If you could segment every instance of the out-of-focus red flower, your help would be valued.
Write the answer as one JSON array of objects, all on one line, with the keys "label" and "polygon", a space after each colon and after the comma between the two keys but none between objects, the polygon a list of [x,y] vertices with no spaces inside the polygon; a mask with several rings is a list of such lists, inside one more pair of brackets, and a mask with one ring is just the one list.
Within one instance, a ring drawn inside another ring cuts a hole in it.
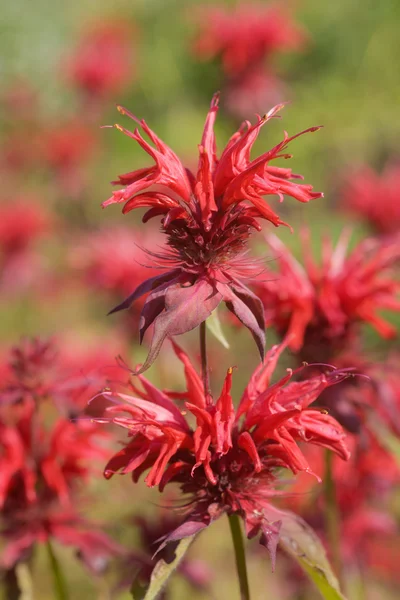
[{"label": "out-of-focus red flower", "polygon": [[[357,571],[361,568],[367,572],[374,569],[374,563],[369,552],[368,541],[374,540],[375,544],[385,546],[386,540],[390,540],[399,531],[395,521],[388,509],[392,494],[400,482],[400,470],[394,456],[369,432],[364,431],[363,437],[349,435],[347,440],[351,453],[351,459],[346,462],[333,458],[333,476],[340,519],[340,530],[339,535],[343,565],[350,571],[354,567]],[[299,477],[287,502],[309,522],[321,537],[325,538],[325,522],[324,495],[317,490],[312,482]],[[305,453],[314,470],[322,476],[324,469],[322,456],[311,447],[306,447]]]},{"label": "out-of-focus red flower", "polygon": [[8,199],[0,209],[0,290],[2,294],[7,295],[34,287],[42,281],[46,270],[43,258],[36,250],[35,243],[54,230],[54,220],[49,214],[35,199],[25,198],[17,198],[11,202]]},{"label": "out-of-focus red flower", "polygon": [[[51,402],[57,400],[57,395],[74,395],[77,386],[82,387],[82,381],[58,380],[60,366],[56,364],[56,354],[51,344],[33,340],[13,349],[9,363],[2,371],[3,378],[0,389],[0,533],[3,543],[0,558],[0,566],[10,570],[16,563],[29,557],[34,545],[54,537],[64,544],[77,547],[88,567],[94,570],[101,570],[105,565],[104,560],[116,551],[116,545],[79,516],[77,510],[77,493],[96,470],[99,461],[103,461],[108,453],[103,443],[108,436],[106,432],[100,432],[94,424],[84,419],[77,422],[58,416],[51,419]],[[48,401],[44,413],[44,400]]]},{"label": "out-of-focus red flower", "polygon": [[70,121],[58,126],[49,127],[46,131],[44,131],[41,138],[42,154],[41,158],[45,165],[55,172],[58,181],[58,185],[61,186],[63,192],[74,198],[79,196],[85,185],[86,179],[85,168],[93,156],[96,150],[96,133],[94,128],[90,128],[78,121]]},{"label": "out-of-focus red flower", "polygon": [[2,409],[3,414],[1,424],[2,433],[1,440],[3,468],[0,477],[0,508],[5,512],[24,509],[23,507],[40,502],[47,504],[50,499],[57,499],[64,506],[70,505],[72,492],[77,485],[86,479],[93,469],[92,461],[104,458],[106,450],[99,445],[99,431],[92,424],[84,422],[78,425],[62,418],[58,419],[53,425],[50,431],[45,428],[32,405],[20,407],[9,406]]},{"label": "out-of-focus red flower", "polygon": [[226,9],[216,6],[207,9],[203,7],[201,13],[201,31],[194,45],[194,52],[199,58],[207,60],[220,56],[224,73],[231,77],[235,77],[261,63],[277,51],[301,50],[309,39],[302,27],[293,22],[287,9],[277,4],[271,4],[266,7],[265,4],[244,2],[233,8]]},{"label": "out-of-focus red flower", "polygon": [[139,285],[151,273],[155,275],[162,273],[161,269],[149,264],[149,257],[144,248],[155,248],[161,241],[158,231],[154,230],[151,234],[144,235],[137,226],[130,228],[119,226],[106,228],[85,236],[85,240],[72,251],[71,258],[71,264],[74,269],[83,272],[87,284],[96,289],[108,292],[117,299],[129,293],[134,285]]},{"label": "out-of-focus red flower", "polygon": [[[28,130],[24,129],[15,128],[5,134],[0,147],[0,166],[2,177],[7,181],[8,177],[13,185],[12,177],[17,173],[24,175],[27,173],[31,176],[34,170],[41,166],[42,146],[41,131],[35,123]],[[29,144],[26,142],[29,138]]]},{"label": "out-of-focus red flower", "polygon": [[267,323],[273,324],[281,336],[290,335],[290,349],[301,353],[302,358],[313,362],[331,360],[339,350],[346,348],[352,339],[358,323],[369,323],[384,338],[395,337],[396,329],[377,313],[381,309],[400,310],[398,295],[400,284],[396,277],[394,266],[400,259],[400,238],[380,239],[365,239],[351,253],[347,254],[348,232],[344,232],[334,249],[328,239],[324,244],[322,262],[320,266],[314,262],[309,249],[306,253],[303,267],[274,235],[267,235],[267,241],[276,254],[278,271],[264,271],[262,283],[257,284],[257,293],[264,303]]},{"label": "out-of-focus red flower", "polygon": [[[73,495],[94,470],[93,464],[105,458],[105,449],[100,445],[99,432],[93,424],[85,422],[77,424],[62,418],[57,419],[50,428],[45,428],[40,415],[33,404],[24,402],[23,404],[2,406],[0,420],[0,452],[1,456],[0,489],[0,532],[6,542],[0,561],[5,568],[9,568],[24,558],[35,542],[44,542],[48,536],[53,535],[68,544],[80,546],[79,539],[85,544],[85,534],[76,531],[75,540],[72,540],[74,530],[78,524],[78,517],[67,516],[72,511]],[[70,541],[63,540],[70,529]],[[103,534],[96,534],[100,539]]]},{"label": "out-of-focus red flower", "polygon": [[395,436],[400,437],[400,384],[399,363],[400,357],[398,353],[393,353],[385,362],[371,361],[371,363],[366,371],[369,377],[369,381],[365,382],[360,393],[365,403],[373,408],[372,418],[379,415],[382,421]]},{"label": "out-of-focus red flower", "polygon": [[388,163],[380,176],[368,166],[364,166],[352,172],[342,190],[342,207],[366,219],[371,226],[380,234],[392,234],[400,231],[400,161]]},{"label": "out-of-focus red flower", "polygon": [[262,114],[264,107],[280,103],[287,93],[285,84],[271,69],[267,70],[266,68],[255,67],[243,75],[229,82],[224,92],[226,97],[226,106],[229,112],[241,119],[252,113]]},{"label": "out-of-focus red flower", "polygon": [[15,200],[5,202],[0,209],[0,261],[4,262],[12,255],[20,252],[28,248],[35,240],[52,231],[53,220],[43,206],[36,201],[31,199],[16,198]]},{"label": "out-of-focus red flower", "polygon": [[126,21],[113,19],[93,23],[84,30],[75,50],[67,65],[67,74],[72,83],[89,97],[102,98],[119,93],[125,89],[133,79],[135,75],[132,44],[133,28]]},{"label": "out-of-focus red flower", "polygon": [[123,347],[114,345],[114,353],[112,353],[111,342],[107,339],[108,346],[100,352],[98,348],[88,350],[87,345],[84,353],[75,341],[74,350],[66,343],[58,344],[53,340],[31,339],[27,338],[18,345],[12,348],[10,354],[4,357],[2,367],[2,379],[0,385],[0,405],[10,405],[24,403],[38,405],[44,402],[54,402],[61,413],[74,416],[82,407],[96,390],[109,383],[109,379],[116,380],[121,377],[121,371],[115,363],[114,356],[120,352]]},{"label": "out-of-focus red flower", "polygon": [[0,566],[6,570],[11,569],[17,564],[30,558],[35,545],[39,543],[45,543],[54,539],[59,543],[65,546],[72,546],[77,551],[77,555],[93,575],[99,575],[105,571],[111,559],[125,553],[124,549],[96,526],[82,517],[70,508],[61,510],[58,504],[51,504],[47,505],[34,505],[8,515],[0,527],[0,533],[3,539],[4,546],[0,558]]},{"label": "out-of-focus red flower", "polygon": [[[249,237],[254,230],[260,230],[258,219],[265,219],[277,226],[284,223],[263,200],[264,195],[277,195],[281,200],[285,194],[303,202],[320,197],[321,193],[312,192],[312,186],[290,182],[291,178],[302,178],[288,169],[273,166],[269,163],[276,158],[290,157],[285,151],[290,141],[306,132],[317,131],[318,127],[311,128],[289,138],[286,133],[283,141],[254,160],[250,158],[251,149],[263,125],[276,116],[283,105],[276,106],[253,126],[248,121],[233,135],[218,160],[213,128],[218,108],[218,93],[213,99],[206,121],[200,146],[198,170],[196,175],[184,167],[174,152],[159,139],[144,121],[139,121],[127,110],[119,107],[120,112],[129,116],[142,128],[154,145],[149,145],[137,128],[133,133],[118,125],[114,126],[136,141],[155,161],[155,165],[122,175],[115,183],[124,186],[102,205],[124,203],[124,214],[136,208],[148,207],[144,221],[157,216],[162,216],[162,230],[167,236],[167,248],[161,252],[148,251],[155,266],[163,268],[165,272],[145,281],[121,304],[111,312],[128,308],[135,299],[150,291],[141,313],[140,338],[154,321],[154,333],[148,358],[142,368],[143,371],[152,364],[166,336],[181,334],[198,327],[222,301],[252,333],[262,357],[265,342],[263,309],[260,300],[242,283],[247,279],[253,279],[261,267],[247,256],[246,249]],[[155,185],[163,191],[147,191]]]},{"label": "out-of-focus red flower", "polygon": [[94,131],[81,123],[77,122],[64,123],[60,126],[49,129],[44,133],[43,142],[43,147],[44,159],[47,164],[56,170],[68,170],[77,166],[83,161],[85,162],[92,153],[95,147],[95,138]]},{"label": "out-of-focus red flower", "polygon": [[[300,471],[312,472],[297,442],[301,441],[329,448],[345,459],[349,456],[341,427],[332,417],[310,406],[324,389],[343,379],[347,375],[331,369],[326,373],[302,381],[290,382],[292,371],[273,385],[269,385],[271,377],[284,345],[272,347],[264,363],[255,370],[236,411],[230,394],[232,369],[228,370],[221,394],[216,401],[204,392],[201,379],[183,350],[174,343],[174,350],[184,365],[187,391],[178,395],[180,399],[185,398],[185,411],[178,408],[171,398],[174,394],[161,392],[140,375],[143,390],[131,383],[133,395],[105,392],[96,398],[102,402],[108,400],[110,404],[104,411],[104,416],[93,418],[100,423],[112,422],[126,429],[132,440],[106,464],[105,475],[109,479],[116,472],[131,473],[135,482],[143,472],[149,470],[144,482],[150,487],[158,485],[161,491],[170,482],[180,483],[182,492],[191,495],[190,511],[182,525],[167,537],[164,543],[193,534],[207,526],[224,512],[240,514],[244,520],[249,538],[261,533],[261,543],[267,546],[274,560],[276,547],[279,537],[279,524],[269,522],[265,515],[272,497],[279,494],[274,487],[277,467],[285,467],[296,473]],[[187,410],[196,421],[196,428],[192,428],[185,416]],[[96,399],[93,399],[91,413],[96,414]]]},{"label": "out-of-focus red flower", "polygon": [[37,113],[38,95],[30,82],[22,77],[18,77],[9,84],[6,88],[2,90],[0,98],[0,104],[4,106],[4,110],[15,119],[20,119],[25,122],[35,117]]}]

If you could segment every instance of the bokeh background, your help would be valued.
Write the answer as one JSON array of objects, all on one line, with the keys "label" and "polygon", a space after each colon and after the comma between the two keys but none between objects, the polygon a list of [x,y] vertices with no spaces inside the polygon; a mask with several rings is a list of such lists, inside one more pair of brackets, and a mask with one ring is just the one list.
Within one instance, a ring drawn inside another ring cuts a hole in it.
[{"label": "bokeh background", "polygon": [[[25,336],[53,337],[65,353],[75,358],[74,368],[79,371],[88,358],[108,366],[120,352],[130,366],[143,360],[146,350],[137,346],[137,313],[106,316],[107,311],[133,289],[144,268],[135,243],[147,247],[159,244],[157,224],[143,228],[135,214],[122,215],[118,205],[102,210],[100,204],[111,195],[110,183],[118,174],[148,165],[148,159],[136,143],[115,130],[100,127],[118,122],[129,128],[132,123],[116,111],[115,104],[123,104],[146,122],[189,165],[195,165],[202,127],[212,94],[221,89],[221,106],[216,127],[220,149],[245,117],[253,121],[255,113],[267,112],[277,102],[288,101],[281,118],[263,128],[254,152],[262,152],[281,140],[283,128],[291,134],[317,124],[325,128],[291,144],[291,167],[326,196],[305,206],[287,197],[280,209],[284,219],[292,223],[294,234],[282,226],[277,234],[298,255],[300,228],[305,225],[311,230],[312,245],[318,257],[324,233],[336,240],[345,225],[353,227],[352,245],[374,230],[366,220],[347,210],[343,200],[354,170],[367,164],[379,174],[400,156],[400,77],[398,72],[400,5],[396,0],[339,0],[333,3],[303,0],[281,4],[293,30],[287,43],[269,53],[247,73],[224,68],[220,56],[200,50],[200,39],[212,30],[214,2],[191,2],[164,0],[73,1],[63,4],[40,0],[5,3],[0,16],[0,170],[1,174],[0,209],[0,332],[2,353]],[[82,510],[99,521],[115,540],[134,549],[139,538],[131,522],[134,515],[154,515],[160,512],[158,494],[119,476],[103,481],[99,463],[97,472],[85,489]],[[179,573],[171,582],[171,598],[238,598],[227,522],[220,521],[199,537],[190,555],[211,573],[210,588],[195,591]],[[231,349],[223,350],[216,340],[210,342],[213,390],[217,391],[228,366],[239,366],[234,394],[237,399],[258,359],[247,331],[239,331],[228,322],[224,324]],[[76,559],[73,549],[55,546],[68,579],[71,598],[129,598],[128,587],[116,590],[116,569],[95,577]],[[312,599],[314,592],[307,588],[302,597],[288,585],[284,563],[273,576],[266,556],[256,550],[251,554],[250,577],[254,583],[254,597]],[[166,344],[156,365],[148,372],[149,379],[165,388],[182,385],[182,371]],[[34,557],[33,586],[35,599],[54,598],[45,551],[39,546]],[[398,598],[398,585],[378,576],[368,580],[368,593],[354,590],[352,598]],[[364,342],[385,355],[397,342],[382,342],[367,328]],[[181,342],[196,356],[196,336],[189,334]],[[236,3],[219,0],[218,6],[232,12]],[[117,448],[120,432],[114,432],[110,447]],[[267,345],[276,340],[271,330]]]}]

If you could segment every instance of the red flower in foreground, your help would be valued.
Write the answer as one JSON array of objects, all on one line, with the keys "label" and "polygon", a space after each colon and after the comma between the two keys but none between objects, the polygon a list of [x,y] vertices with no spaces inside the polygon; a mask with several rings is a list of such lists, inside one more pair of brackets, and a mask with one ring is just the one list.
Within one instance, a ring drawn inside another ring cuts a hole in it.
[{"label": "red flower in foreground", "polygon": [[194,50],[198,57],[208,60],[220,54],[224,71],[228,76],[235,77],[259,64],[273,53],[279,51],[301,49],[307,41],[307,37],[303,29],[293,23],[287,11],[277,4],[268,6],[243,2],[233,10],[216,7],[201,10],[202,31],[195,43]]},{"label": "red flower in foreground", "polygon": [[[109,479],[115,472],[131,473],[135,482],[143,472],[149,470],[145,480],[149,487],[158,485],[161,492],[169,482],[181,483],[181,491],[191,496],[190,511],[184,523],[166,538],[165,543],[193,534],[207,526],[223,513],[239,513],[244,519],[248,536],[253,537],[261,532],[261,543],[266,545],[274,559],[280,524],[269,522],[270,499],[279,493],[274,487],[278,468],[288,468],[294,473],[301,471],[312,472],[297,442],[301,441],[329,448],[345,459],[349,456],[341,426],[330,416],[310,407],[324,389],[343,379],[347,374],[333,370],[302,381],[290,382],[292,372],[271,386],[270,379],[284,345],[272,347],[264,363],[255,370],[236,411],[231,397],[232,368],[228,372],[221,394],[217,400],[205,395],[200,377],[191,364],[187,355],[174,343],[174,350],[184,365],[187,391],[177,396],[185,398],[185,411],[181,411],[171,399],[174,395],[161,392],[141,376],[142,391],[131,383],[133,395],[105,392],[99,396],[100,401],[109,400],[111,405],[106,408],[103,417],[94,417],[95,421],[102,423],[112,422],[126,429],[132,440],[109,461],[105,469],[105,476]],[[185,417],[187,410],[196,420],[196,428],[192,429]],[[96,415],[96,401],[92,403],[92,413]]]},{"label": "red flower in foreground", "polygon": [[364,217],[374,229],[383,234],[400,232],[400,162],[394,162],[388,164],[380,176],[367,166],[361,168],[352,173],[342,192],[342,205],[343,209],[349,209],[357,215]]},{"label": "red flower in foreground", "polygon": [[335,249],[327,239],[324,247],[321,267],[315,264],[309,251],[305,254],[305,269],[275,236],[269,235],[266,240],[275,252],[279,270],[263,272],[263,282],[257,285],[257,294],[264,301],[267,323],[273,324],[282,336],[291,335],[289,345],[293,351],[300,351],[305,360],[328,360],[340,350],[349,345],[358,323],[370,323],[383,338],[395,337],[396,329],[377,313],[382,309],[400,310],[400,301],[397,297],[400,285],[396,278],[394,266],[400,259],[400,244],[398,238],[382,240],[376,239],[365,239],[347,257],[348,232],[344,232]]},{"label": "red flower in foreground", "polygon": [[[148,251],[155,265],[168,271],[144,282],[121,304],[112,311],[128,308],[132,302],[144,294],[150,292],[141,314],[140,339],[154,321],[154,334],[149,355],[141,371],[149,367],[155,359],[166,336],[178,335],[195,328],[224,300],[227,306],[252,333],[262,357],[265,343],[263,310],[259,299],[244,285],[243,280],[254,278],[260,267],[245,255],[250,233],[261,228],[257,219],[263,218],[277,226],[284,223],[263,200],[264,195],[289,195],[304,203],[323,194],[312,192],[312,186],[290,182],[290,178],[299,177],[287,169],[270,165],[273,159],[291,156],[284,152],[290,141],[308,131],[317,131],[316,126],[289,138],[286,133],[283,141],[254,160],[250,160],[250,152],[262,126],[277,114],[283,105],[277,106],[251,126],[248,121],[233,135],[218,160],[213,128],[218,108],[218,94],[213,99],[199,148],[200,155],[197,176],[186,169],[174,152],[159,139],[144,121],[139,121],[125,109],[119,107],[120,112],[129,116],[142,128],[155,146],[150,145],[137,129],[132,133],[118,125],[114,126],[136,141],[155,161],[156,165],[121,175],[116,183],[125,186],[103,204],[126,203],[122,212],[126,213],[136,208],[148,207],[144,221],[156,216],[162,216],[162,230],[167,236],[167,249],[163,252]],[[153,185],[162,186],[162,191],[148,191]]]}]

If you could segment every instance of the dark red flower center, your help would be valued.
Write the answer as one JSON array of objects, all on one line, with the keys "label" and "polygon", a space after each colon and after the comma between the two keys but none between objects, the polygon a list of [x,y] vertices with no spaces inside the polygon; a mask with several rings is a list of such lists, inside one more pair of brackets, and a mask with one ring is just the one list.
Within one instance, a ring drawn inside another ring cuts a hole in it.
[{"label": "dark red flower center", "polygon": [[206,230],[203,223],[194,219],[177,219],[165,228],[165,232],[168,237],[168,246],[172,248],[182,266],[195,272],[209,268],[216,267],[220,268],[228,264],[230,260],[238,256],[245,251],[254,226],[251,219],[243,217],[241,210],[235,209],[228,214],[222,215],[217,213],[210,230]]},{"label": "dark red flower center", "polygon": [[[216,479],[215,486],[208,480],[202,467],[195,468],[190,477],[182,473],[182,483],[181,488],[183,492],[189,494],[199,500],[205,500],[209,503],[215,503],[221,506],[229,506],[234,510],[240,509],[240,499],[258,488],[262,482],[263,489],[267,485],[272,485],[274,481],[274,476],[269,466],[260,473],[255,473],[254,464],[248,454],[234,445],[228,453],[220,457],[216,456],[211,459],[210,466]],[[174,481],[180,481],[178,476]]]}]

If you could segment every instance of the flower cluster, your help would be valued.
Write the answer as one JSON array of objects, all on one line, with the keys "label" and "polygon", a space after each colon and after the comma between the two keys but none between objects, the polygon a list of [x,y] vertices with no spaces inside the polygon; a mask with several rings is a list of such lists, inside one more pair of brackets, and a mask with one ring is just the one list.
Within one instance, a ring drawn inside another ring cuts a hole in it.
[{"label": "flower cluster", "polygon": [[339,351],[343,351],[356,336],[359,323],[369,323],[384,339],[395,336],[396,328],[377,312],[386,309],[400,311],[399,289],[400,285],[395,268],[400,259],[400,245],[398,237],[383,239],[366,239],[348,254],[349,231],[344,231],[334,249],[329,239],[325,240],[321,266],[315,263],[308,248],[305,253],[304,268],[275,236],[268,234],[267,241],[274,252],[279,272],[266,269],[263,274],[263,281],[257,284],[257,294],[262,300],[265,308],[267,323],[273,325],[281,336],[290,335],[290,349],[300,353],[303,360],[333,360]]},{"label": "flower cluster", "polygon": [[[333,460],[333,475],[336,486],[337,505],[340,516],[340,546],[342,560],[349,570],[368,572],[376,567],[372,552],[385,547],[391,540],[398,539],[400,531],[395,521],[388,513],[387,506],[393,491],[400,484],[400,470],[394,456],[369,432],[361,441],[355,436],[348,436],[347,441],[352,454],[349,461]],[[320,516],[325,513],[326,498],[317,490],[312,490],[310,482],[305,479],[294,484],[291,504],[296,504],[296,512],[300,513],[322,537],[326,535]],[[316,453],[310,446],[307,450],[307,457],[315,470],[322,474],[324,469],[320,454]]]},{"label": "flower cluster", "polygon": [[55,366],[56,349],[49,343],[33,340],[14,348],[8,364],[2,365],[2,378],[0,396],[0,533],[5,545],[0,557],[0,566],[7,571],[30,556],[36,542],[45,542],[54,537],[64,544],[75,546],[89,568],[96,572],[103,569],[109,557],[120,551],[119,547],[89,522],[81,517],[76,509],[77,492],[93,473],[93,463],[105,459],[106,451],[101,441],[108,436],[89,422],[73,422],[62,416],[58,416],[49,423],[49,416],[44,409],[48,403],[69,399],[71,405],[74,401],[74,395],[78,388],[82,390],[82,377],[58,382]]},{"label": "flower cluster", "polygon": [[295,23],[289,9],[277,3],[266,5],[250,2],[241,2],[233,9],[228,10],[219,6],[203,7],[199,16],[200,30],[194,42],[193,49],[195,56],[202,61],[219,60],[227,83],[226,94],[227,104],[233,114],[243,115],[253,110],[257,110],[275,97],[280,101],[285,86],[277,74],[274,59],[277,54],[284,52],[302,51],[308,43],[308,36],[303,28]]},{"label": "flower cluster", "polygon": [[[279,524],[270,522],[267,515],[270,499],[279,494],[275,486],[279,469],[284,468],[296,473],[303,471],[313,473],[298,444],[302,441],[330,449],[346,460],[350,455],[344,441],[345,435],[340,426],[330,415],[312,406],[322,391],[344,379],[348,373],[329,369],[324,373],[298,381],[292,381],[292,371],[272,385],[270,381],[279,356],[286,345],[274,346],[268,353],[265,361],[253,374],[236,410],[231,397],[232,369],[229,369],[220,395],[216,401],[204,391],[202,380],[184,351],[173,342],[174,351],[185,367],[186,391],[178,395],[185,400],[185,410],[180,409],[173,400],[174,393],[163,393],[143,377],[139,375],[142,391],[135,383],[131,383],[131,394],[110,392],[106,391],[93,399],[89,410],[99,424],[111,422],[127,430],[132,440],[112,457],[105,468],[105,475],[108,479],[116,473],[131,473],[135,482],[143,472],[149,471],[144,480],[149,487],[158,486],[161,492],[169,482],[179,482],[183,493],[190,495],[190,509],[185,522],[167,537],[164,543],[190,535],[204,528],[223,513],[238,513],[243,517],[249,538],[261,533],[261,543],[267,546],[274,562],[276,548],[279,538]],[[109,401],[102,416],[98,416],[97,402]],[[186,416],[187,411],[196,420],[196,427],[192,429]]]},{"label": "flower cluster", "polygon": [[387,165],[380,176],[370,167],[364,166],[353,171],[347,182],[343,186],[341,202],[343,209],[348,210],[364,218],[379,234],[392,234],[400,232],[400,199],[399,195],[400,177],[400,163],[393,161]]},{"label": "flower cluster", "polygon": [[[136,208],[148,207],[142,221],[158,216],[162,217],[162,230],[167,237],[167,247],[164,252],[148,251],[155,265],[166,271],[149,279],[137,287],[131,295],[111,312],[127,308],[139,297],[150,291],[141,313],[140,328],[140,340],[154,321],[154,332],[149,355],[140,372],[148,368],[155,359],[166,336],[178,335],[195,328],[208,318],[222,301],[251,332],[263,358],[265,341],[263,308],[260,301],[244,283],[254,277],[260,269],[258,262],[248,258],[246,250],[251,233],[260,229],[260,218],[277,225],[285,224],[266,203],[262,196],[275,194],[282,200],[286,194],[304,203],[323,195],[312,191],[312,186],[291,182],[292,178],[301,178],[289,169],[270,165],[272,160],[291,157],[286,151],[288,144],[304,133],[316,131],[320,127],[313,127],[291,137],[285,133],[284,140],[254,160],[249,155],[261,128],[276,115],[283,105],[277,105],[252,126],[247,120],[231,138],[218,159],[213,125],[218,109],[218,95],[214,95],[207,117],[199,150],[199,160],[197,174],[184,167],[177,155],[157,137],[144,121],[140,121],[126,109],[119,107],[120,112],[128,116],[136,122],[154,145],[150,145],[143,137],[138,128],[132,133],[119,125],[114,126],[134,140],[155,160],[155,165],[121,175],[115,183],[124,186],[102,205],[124,203],[123,213],[127,213]],[[160,186],[163,191],[148,191],[154,185]]]},{"label": "flower cluster", "polygon": [[234,11],[228,11],[218,7],[212,7],[202,15],[204,25],[194,47],[196,54],[203,59],[210,59],[217,55],[221,55],[222,66],[226,74],[233,76],[244,72],[261,63],[272,54],[277,51],[301,48],[307,42],[307,36],[303,30],[292,22],[289,13],[276,4],[267,6],[259,4],[245,3],[238,5]]}]

